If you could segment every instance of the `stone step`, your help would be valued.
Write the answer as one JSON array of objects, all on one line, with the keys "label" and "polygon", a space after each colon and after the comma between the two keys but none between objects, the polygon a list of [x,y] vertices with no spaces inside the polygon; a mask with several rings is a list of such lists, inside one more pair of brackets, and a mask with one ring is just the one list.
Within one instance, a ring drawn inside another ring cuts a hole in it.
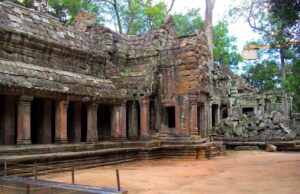
[{"label": "stone step", "polygon": [[[173,144],[165,145],[159,147],[143,148],[121,148],[98,150],[75,152],[48,153],[46,152],[42,154],[24,155],[9,156],[7,173],[8,175],[27,176],[33,176],[34,162],[38,162],[38,175],[53,173],[53,172],[70,171],[72,166],[78,169],[90,168],[99,166],[110,165],[138,160],[146,160],[162,158],[179,159],[206,160],[221,155],[225,150],[225,146],[221,145],[215,145],[210,143],[198,144],[187,144],[183,143],[177,145]],[[0,167],[0,175],[3,174],[3,164]]]}]

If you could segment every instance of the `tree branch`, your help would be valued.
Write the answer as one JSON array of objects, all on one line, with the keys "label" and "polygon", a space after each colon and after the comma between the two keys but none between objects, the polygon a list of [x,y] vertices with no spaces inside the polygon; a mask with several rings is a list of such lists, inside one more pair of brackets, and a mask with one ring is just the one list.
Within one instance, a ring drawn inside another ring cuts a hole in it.
[{"label": "tree branch", "polygon": [[166,13],[166,15],[170,15],[169,14],[171,11],[175,2],[175,0],[172,0],[172,2],[169,8]]}]

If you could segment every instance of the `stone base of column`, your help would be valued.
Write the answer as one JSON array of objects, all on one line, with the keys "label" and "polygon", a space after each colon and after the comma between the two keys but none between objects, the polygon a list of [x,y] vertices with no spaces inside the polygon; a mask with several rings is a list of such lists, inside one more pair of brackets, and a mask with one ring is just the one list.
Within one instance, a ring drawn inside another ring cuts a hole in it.
[{"label": "stone base of column", "polygon": [[67,144],[68,142],[68,140],[64,139],[55,139],[55,143],[58,144]]},{"label": "stone base of column", "polygon": [[31,144],[31,140],[29,139],[18,139],[17,141],[17,145],[30,145]]},{"label": "stone base of column", "polygon": [[86,144],[94,144],[98,142],[98,139],[96,137],[95,139],[91,139],[86,141]]},{"label": "stone base of column", "polygon": [[125,137],[111,137],[110,140],[113,141],[117,142],[120,141],[125,141],[128,139]]},{"label": "stone base of column", "polygon": [[136,141],[140,139],[137,135],[136,137],[128,137],[128,140],[132,141]]},{"label": "stone base of column", "polygon": [[141,135],[140,140],[144,141],[148,141],[152,138],[148,135],[146,136],[142,136]]},{"label": "stone base of column", "polygon": [[193,136],[198,136],[199,134],[197,131],[193,131],[189,133]]}]

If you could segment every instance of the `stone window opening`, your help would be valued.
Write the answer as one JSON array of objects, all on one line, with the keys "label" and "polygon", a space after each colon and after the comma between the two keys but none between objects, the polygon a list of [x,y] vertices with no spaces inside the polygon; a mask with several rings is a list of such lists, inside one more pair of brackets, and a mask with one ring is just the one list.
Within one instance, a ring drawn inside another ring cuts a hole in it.
[{"label": "stone window opening", "polygon": [[246,107],[242,108],[242,113],[247,115],[255,113],[254,112],[254,108],[252,107]]},{"label": "stone window opening", "polygon": [[169,107],[166,108],[167,112],[167,116],[168,126],[170,128],[175,128],[175,107],[173,106]]}]

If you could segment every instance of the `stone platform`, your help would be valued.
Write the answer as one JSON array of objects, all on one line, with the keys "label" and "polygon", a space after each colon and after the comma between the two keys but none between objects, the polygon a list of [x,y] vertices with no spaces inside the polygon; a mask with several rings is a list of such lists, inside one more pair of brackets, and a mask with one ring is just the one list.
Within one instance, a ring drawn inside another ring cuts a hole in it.
[{"label": "stone platform", "polygon": [[91,168],[94,167],[146,159],[146,160],[164,158],[203,160],[211,158],[220,155],[225,154],[225,146],[221,143],[207,142],[206,138],[195,141],[137,141],[115,142],[99,142],[95,144],[84,144],[46,145],[14,146],[1,146],[0,151],[1,175],[4,171],[4,161],[7,162],[7,175],[28,176],[33,176],[33,166],[36,161],[38,168],[38,175],[46,174],[54,172],[69,171],[72,165],[77,169]]},{"label": "stone platform", "polygon": [[277,150],[280,151],[289,151],[300,152],[300,142],[299,140],[289,141],[244,141],[226,140],[221,141],[223,142],[226,147],[227,148],[231,149],[235,149],[237,147],[243,147],[241,146],[250,147],[257,147],[260,149],[265,150],[267,144],[271,144],[277,146]]}]

